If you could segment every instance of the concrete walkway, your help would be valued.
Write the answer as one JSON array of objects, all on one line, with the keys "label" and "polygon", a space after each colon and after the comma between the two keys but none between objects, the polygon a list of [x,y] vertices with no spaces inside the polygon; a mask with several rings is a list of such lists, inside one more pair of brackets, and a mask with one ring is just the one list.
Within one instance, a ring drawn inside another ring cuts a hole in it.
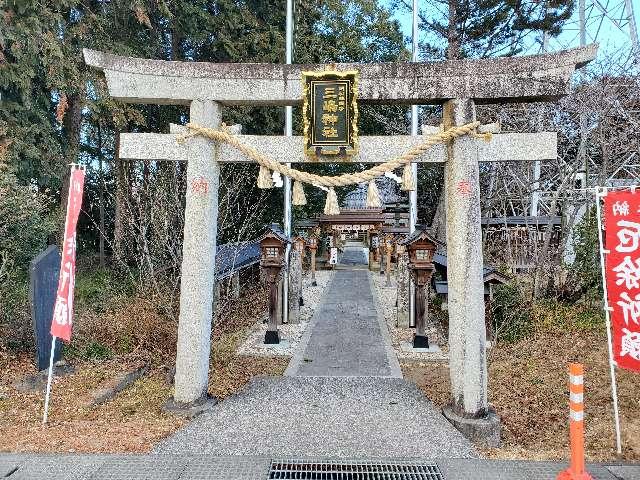
[{"label": "concrete walkway", "polygon": [[[360,269],[336,270],[320,308],[316,311],[298,352],[293,358],[285,374],[289,376],[361,376],[402,377],[398,361],[393,350],[386,325],[376,306],[369,271]],[[345,250],[340,263],[344,265],[366,265],[366,260],[362,248],[348,246]]]},{"label": "concrete walkway", "polygon": [[[292,476],[270,476],[271,466],[285,460],[280,458],[244,456],[240,457],[201,455],[92,455],[70,454],[0,454],[0,477],[15,480],[262,480],[270,478],[363,478],[392,479],[459,480],[556,480],[557,473],[566,468],[566,463],[552,462],[510,461],[470,459],[400,459],[388,458],[375,460],[353,459],[360,468],[369,466],[379,468],[379,462],[393,465],[389,470],[397,469],[409,464],[425,467],[437,468],[441,476],[421,477],[414,474],[402,478],[394,474],[367,476],[325,476],[301,477],[296,474]],[[586,466],[594,480],[640,480],[640,464],[598,464]],[[327,465],[329,459],[312,458],[285,459],[296,465]],[[345,463],[352,463],[345,460],[334,462],[343,471]]]}]

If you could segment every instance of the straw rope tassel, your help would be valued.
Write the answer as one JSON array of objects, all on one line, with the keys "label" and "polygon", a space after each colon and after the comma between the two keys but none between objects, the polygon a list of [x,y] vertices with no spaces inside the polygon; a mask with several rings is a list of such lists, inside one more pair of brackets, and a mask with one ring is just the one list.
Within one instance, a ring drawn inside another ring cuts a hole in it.
[{"label": "straw rope tassel", "polygon": [[416,190],[416,183],[412,172],[411,163],[406,163],[403,169],[402,182],[401,191],[411,191]]},{"label": "straw rope tassel", "polygon": [[367,194],[366,206],[370,208],[377,208],[381,207],[381,202],[379,192],[374,179],[369,182]]},{"label": "straw rope tassel", "polygon": [[257,184],[258,188],[263,189],[271,189],[274,185],[270,170],[266,167],[261,165],[259,171],[258,179],[257,180]]},{"label": "straw rope tassel", "polygon": [[335,192],[334,188],[330,188],[328,192],[324,209],[324,215],[339,215],[340,213],[336,192]]},{"label": "straw rope tassel", "polygon": [[306,205],[307,201],[302,182],[298,181],[295,181],[293,186],[292,197],[292,204],[297,206]]}]

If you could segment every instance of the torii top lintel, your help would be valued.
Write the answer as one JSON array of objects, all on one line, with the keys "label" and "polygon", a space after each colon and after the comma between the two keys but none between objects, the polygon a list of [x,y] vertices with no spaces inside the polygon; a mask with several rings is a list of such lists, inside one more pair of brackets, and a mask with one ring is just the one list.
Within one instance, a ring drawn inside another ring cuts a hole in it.
[{"label": "torii top lintel", "polygon": [[[595,58],[597,44],[550,54],[515,57],[434,62],[337,64],[336,70],[359,70],[358,100],[363,103],[438,104],[453,98],[473,98],[477,104],[553,100],[569,93],[569,84],[572,73]],[[233,63],[179,62],[123,57],[92,50],[83,49],[86,64],[104,71],[112,97],[129,103],[188,104],[193,100],[213,100],[230,105],[295,105],[301,103],[302,95],[301,72],[307,70],[323,70],[325,65],[296,65]]]}]

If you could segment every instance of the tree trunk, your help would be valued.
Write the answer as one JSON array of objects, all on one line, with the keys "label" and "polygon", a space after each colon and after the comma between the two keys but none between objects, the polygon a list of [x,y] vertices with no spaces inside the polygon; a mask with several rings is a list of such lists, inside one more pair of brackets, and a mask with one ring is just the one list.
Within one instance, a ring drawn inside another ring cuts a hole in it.
[{"label": "tree trunk", "polygon": [[461,45],[460,38],[460,33],[458,30],[458,12],[457,5],[459,0],[448,0],[448,17],[447,40],[446,59],[451,60],[460,59],[460,49]]},{"label": "tree trunk", "polygon": [[64,228],[70,181],[70,171],[69,164],[74,164],[78,162],[82,120],[83,94],[73,94],[67,98],[68,108],[63,120],[63,128],[65,135],[65,139],[66,147],[64,157],[65,164],[62,171],[62,183],[60,195],[60,205],[62,213],[56,235],[61,246],[64,240]]},{"label": "tree trunk", "polygon": [[114,158],[114,164],[116,188],[114,229],[113,257],[116,265],[121,266],[126,263],[125,240],[126,202],[128,187],[128,178],[125,163],[119,159],[120,132],[116,132]]},{"label": "tree trunk", "polygon": [[99,239],[99,264],[101,268],[105,268],[105,243],[104,239],[105,225],[104,191],[104,176],[102,130],[100,123],[98,123],[97,128],[98,165],[99,169],[98,176],[99,214],[99,227],[98,231]]}]

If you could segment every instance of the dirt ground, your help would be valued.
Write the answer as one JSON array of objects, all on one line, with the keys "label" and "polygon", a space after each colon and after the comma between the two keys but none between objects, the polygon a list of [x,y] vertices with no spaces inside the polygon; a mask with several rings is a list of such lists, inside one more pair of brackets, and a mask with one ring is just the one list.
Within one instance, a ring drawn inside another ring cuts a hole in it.
[{"label": "dirt ground", "polygon": [[[27,452],[148,452],[156,442],[172,433],[184,424],[184,420],[163,411],[162,406],[171,395],[171,386],[166,382],[167,370],[162,367],[156,367],[146,376],[105,404],[97,406],[88,405],[89,393],[104,381],[114,377],[134,363],[133,359],[122,358],[96,363],[87,362],[74,364],[76,373],[56,379],[52,388],[49,423],[43,428],[42,423],[44,393],[21,393],[12,386],[13,382],[24,377],[25,373],[35,373],[31,357],[26,355],[15,357],[0,353],[0,451]],[[238,391],[255,375],[280,375],[286,367],[286,360],[245,357],[235,357],[229,364],[214,367],[210,373],[211,379],[210,394],[220,398],[224,398]]]},{"label": "dirt ground", "polygon": [[[614,425],[606,337],[603,332],[590,332],[570,333],[554,331],[540,334],[513,344],[498,344],[489,351],[489,401],[501,416],[503,447],[482,452],[487,456],[495,458],[568,459],[568,363],[574,361],[583,363],[585,368],[585,445],[587,460],[592,461],[610,460],[616,458]],[[616,369],[622,430],[623,460],[640,460],[640,374]],[[415,382],[437,406],[442,406],[449,401],[450,389],[448,366],[443,364],[406,362],[401,367],[406,378]]]},{"label": "dirt ground", "polygon": [[[22,393],[13,386],[35,371],[33,355],[29,353],[13,353],[0,345],[0,451],[31,452],[79,452],[94,453],[147,452],[161,439],[172,433],[184,424],[185,420],[165,412],[162,407],[172,394],[171,369],[175,356],[177,326],[164,315],[153,299],[140,295],[112,302],[103,312],[92,308],[79,309],[73,338],[64,358],[76,369],[73,374],[55,378],[51,393],[49,424],[41,426],[45,392]],[[219,304],[212,334],[212,347],[209,394],[221,400],[239,391],[252,377],[260,375],[282,375],[289,359],[240,356],[235,353],[255,321],[255,312],[264,310],[266,297],[258,288],[252,294]],[[90,405],[90,393],[118,375],[142,364],[150,365],[149,373],[106,403],[96,406]],[[87,352],[96,352],[96,345],[100,346],[98,353],[109,354],[100,360],[89,357]]]}]

